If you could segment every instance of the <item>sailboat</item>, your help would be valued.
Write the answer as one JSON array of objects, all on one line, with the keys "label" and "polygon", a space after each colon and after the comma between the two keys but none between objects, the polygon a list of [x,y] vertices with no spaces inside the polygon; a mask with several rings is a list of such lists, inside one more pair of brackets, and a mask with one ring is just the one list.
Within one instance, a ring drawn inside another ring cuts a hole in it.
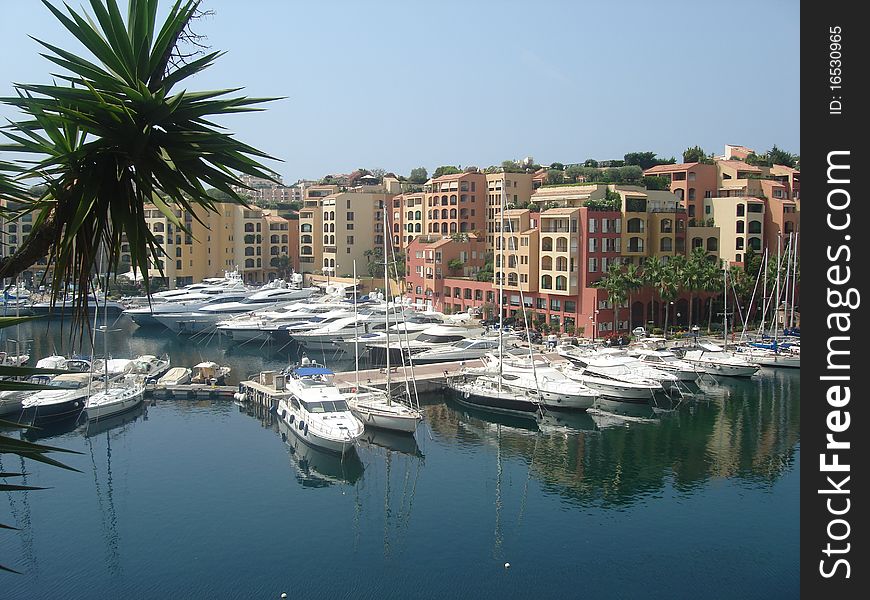
[{"label": "sailboat", "polygon": [[110,374],[111,370],[108,349],[108,333],[119,330],[110,330],[106,324],[94,331],[103,333],[104,351],[104,385],[102,390],[90,396],[87,400],[84,408],[88,421],[103,419],[129,411],[141,405],[144,396],[145,386],[145,375],[129,373],[110,380]]},{"label": "sailboat", "polygon": [[[520,415],[536,419],[542,410],[540,394],[536,388],[518,385],[506,385],[504,374],[504,318],[503,301],[504,297],[505,239],[506,186],[503,181],[500,214],[501,219],[499,243],[501,253],[500,260],[498,305],[499,319],[498,353],[491,360],[495,368],[491,370],[479,370],[463,368],[458,375],[448,379],[447,385],[459,403],[494,412]],[[533,360],[530,365],[534,372],[535,365]]]},{"label": "sailboat", "polygon": [[[386,392],[367,387],[363,389],[359,382],[359,334],[355,336],[355,354],[357,381],[356,389],[347,398],[347,402],[354,415],[363,422],[365,426],[406,433],[414,433],[418,424],[423,417],[420,411],[410,405],[410,391],[406,383],[408,404],[393,399],[390,362],[390,352],[386,352]],[[385,205],[383,210],[384,228],[384,276],[385,288],[389,290],[389,255],[387,243],[389,230],[386,218],[387,210]],[[390,317],[390,310],[388,302],[385,318],[385,330],[387,334],[387,342],[389,345]],[[354,290],[354,312],[356,317],[358,290]],[[356,283],[356,264],[354,260],[354,279]],[[386,293],[388,301],[390,295]]]}]

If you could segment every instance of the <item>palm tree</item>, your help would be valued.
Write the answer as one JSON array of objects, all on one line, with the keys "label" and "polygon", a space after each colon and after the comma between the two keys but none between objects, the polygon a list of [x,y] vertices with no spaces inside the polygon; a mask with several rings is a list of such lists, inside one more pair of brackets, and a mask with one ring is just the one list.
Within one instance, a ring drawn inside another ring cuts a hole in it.
[{"label": "palm tree", "polygon": [[[645,258],[643,266],[643,281],[644,285],[653,289],[653,291],[657,291],[657,282],[661,279],[664,267],[664,265],[659,258],[654,256]],[[654,322],[658,322],[658,315],[655,315]],[[647,313],[647,321],[650,321],[649,316]]]},{"label": "palm tree", "polygon": [[619,306],[625,301],[626,293],[626,284],[622,274],[621,264],[613,262],[610,266],[605,275],[599,280],[592,284],[592,287],[603,289],[608,293],[608,300],[613,306],[613,333],[618,332],[618,318]]},{"label": "palm tree", "polygon": [[[723,288],[723,273],[721,260],[711,261],[707,260],[707,267],[703,270],[701,279],[702,285],[702,289],[707,292],[714,293],[720,293]],[[709,301],[707,330],[707,334],[711,334],[711,328],[714,297],[711,297]]]},{"label": "palm tree", "polygon": [[642,288],[644,284],[641,271],[638,266],[633,263],[625,264],[622,275],[628,300],[629,312],[629,330],[633,330],[634,324],[632,319],[633,313],[633,307],[632,296],[634,292]]},{"label": "palm tree", "polygon": [[157,22],[158,0],[130,0],[125,21],[115,0],[90,0],[94,16],[80,15],[67,6],[68,15],[44,0],[44,4],[85,49],[66,50],[47,42],[37,40],[47,51],[44,56],[66,72],[55,76],[61,84],[15,84],[16,96],[0,99],[23,113],[25,119],[9,124],[2,133],[11,141],[0,149],[29,156],[18,177],[22,180],[38,179],[47,187],[43,195],[29,200],[17,214],[35,213],[32,233],[12,256],[0,260],[0,277],[12,277],[45,256],[53,270],[51,286],[55,295],[73,282],[78,290],[75,305],[78,315],[84,315],[92,267],[105,252],[109,260],[104,272],[117,271],[121,242],[128,244],[133,268],[142,271],[147,292],[149,263],[157,263],[164,252],[145,223],[144,206],[152,203],[178,230],[189,231],[175,211],[218,210],[215,202],[205,191],[214,187],[232,202],[247,205],[233,187],[246,188],[238,173],[274,180],[274,172],[257,162],[269,156],[234,138],[232,134],[213,122],[231,114],[257,110],[265,100],[231,95],[239,88],[200,92],[180,89],[189,77],[211,66],[221,53],[210,52],[194,57],[179,49],[202,0],[175,0],[162,25]]},{"label": "palm tree", "polygon": [[688,321],[690,328],[694,323],[693,307],[695,293],[703,290],[702,280],[704,270],[708,263],[706,256],[706,252],[701,248],[695,248],[690,255],[684,266],[682,280],[685,289],[689,292]]},{"label": "palm tree", "polygon": [[654,286],[665,307],[664,334],[666,339],[667,338],[670,303],[677,297],[679,289],[679,264],[675,264],[677,261],[671,261],[665,264],[661,270],[659,278],[654,284]]}]

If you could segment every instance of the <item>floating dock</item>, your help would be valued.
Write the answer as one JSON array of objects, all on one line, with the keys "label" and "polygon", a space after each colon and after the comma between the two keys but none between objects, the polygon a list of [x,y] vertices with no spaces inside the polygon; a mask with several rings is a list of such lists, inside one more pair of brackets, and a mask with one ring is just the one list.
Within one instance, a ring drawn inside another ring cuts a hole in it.
[{"label": "floating dock", "polygon": [[161,399],[200,399],[213,398],[232,399],[234,393],[238,391],[237,386],[198,384],[188,384],[170,385],[155,383],[146,385],[146,395]]}]

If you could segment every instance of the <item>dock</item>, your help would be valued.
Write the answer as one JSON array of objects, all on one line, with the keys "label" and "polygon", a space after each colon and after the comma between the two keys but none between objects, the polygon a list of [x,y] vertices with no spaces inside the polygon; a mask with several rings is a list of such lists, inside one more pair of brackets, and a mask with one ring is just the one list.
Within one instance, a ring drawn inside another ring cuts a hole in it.
[{"label": "dock", "polygon": [[[425,392],[439,389],[445,384],[448,377],[458,374],[463,367],[481,367],[485,365],[479,358],[475,360],[416,365],[413,368],[413,378],[416,382],[416,387],[419,392]],[[387,382],[387,370],[383,368],[360,370],[358,378],[355,371],[339,372],[335,374],[334,383],[342,392],[349,392],[359,384],[363,386],[385,389]],[[400,385],[411,379],[412,369],[408,366],[395,366],[390,369],[390,379],[392,384]]]},{"label": "dock", "polygon": [[146,385],[146,395],[162,399],[203,399],[212,398],[231,399],[238,390],[237,386],[198,384],[191,384],[169,385],[156,383]]}]

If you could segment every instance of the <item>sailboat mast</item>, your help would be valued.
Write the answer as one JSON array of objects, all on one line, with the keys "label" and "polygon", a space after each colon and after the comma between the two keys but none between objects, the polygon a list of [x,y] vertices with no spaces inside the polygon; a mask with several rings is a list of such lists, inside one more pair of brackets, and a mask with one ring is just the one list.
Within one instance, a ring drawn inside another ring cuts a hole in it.
[{"label": "sailboat mast", "polygon": [[773,345],[775,351],[777,347],[777,333],[779,316],[780,300],[780,280],[781,258],[781,232],[778,232],[777,237],[777,255],[776,272],[775,295],[776,301],[774,315],[773,340]]},{"label": "sailboat mast", "polygon": [[358,392],[360,388],[359,369],[359,342],[358,319],[357,299],[358,297],[359,289],[356,266],[356,262],[354,259],[353,264],[354,292],[354,300],[353,304],[354,308],[355,326],[354,331],[355,335],[354,342],[355,365],[356,379],[356,388]]},{"label": "sailboat mast", "polygon": [[728,333],[727,304],[728,288],[728,265],[726,261],[723,276],[724,290],[723,327],[724,347],[727,351]]},{"label": "sailboat mast", "polygon": [[762,310],[761,319],[759,330],[761,339],[763,340],[764,334],[766,311],[768,307],[767,288],[768,251],[765,247],[764,258],[762,262],[763,278]]},{"label": "sailboat mast", "polygon": [[798,232],[794,232],[794,246],[792,270],[792,283],[791,306],[789,322],[789,327],[794,328],[794,311],[796,288],[797,266]]},{"label": "sailboat mast", "polygon": [[384,270],[384,278],[386,305],[385,316],[386,348],[386,382],[387,404],[391,406],[391,385],[390,362],[389,329],[389,309],[390,287],[389,280],[387,236],[389,232],[387,224],[387,206],[385,201],[382,202],[383,236]]},{"label": "sailboat mast", "polygon": [[502,182],[502,188],[500,212],[500,229],[499,233],[500,247],[499,290],[498,306],[499,310],[499,379],[499,394],[502,390],[503,360],[503,306],[504,290],[505,268],[505,214],[507,190],[506,176],[503,175]]}]

